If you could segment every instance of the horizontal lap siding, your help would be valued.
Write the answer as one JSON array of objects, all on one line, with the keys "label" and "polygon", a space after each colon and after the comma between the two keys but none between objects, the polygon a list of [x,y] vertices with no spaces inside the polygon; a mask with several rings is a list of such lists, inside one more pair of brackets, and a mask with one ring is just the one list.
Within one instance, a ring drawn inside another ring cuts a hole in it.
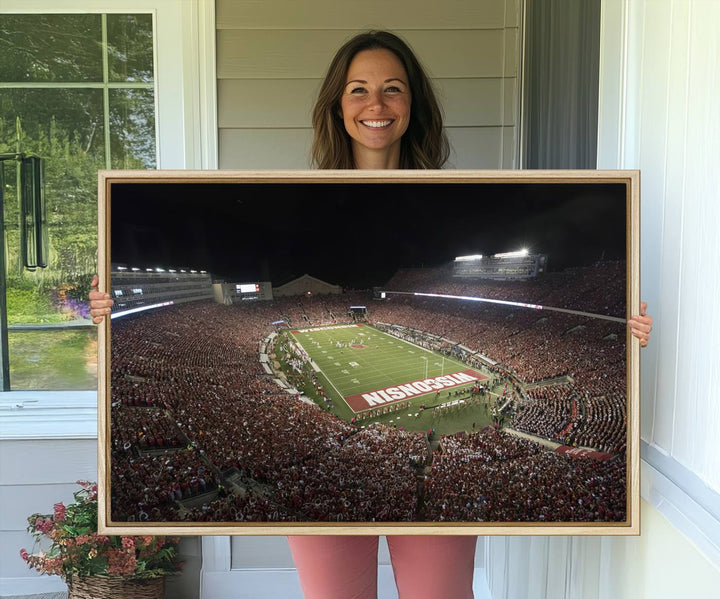
[{"label": "horizontal lap siding", "polygon": [[73,493],[80,488],[75,482],[80,479],[95,481],[97,477],[97,444],[95,440],[72,439],[34,440],[0,440],[0,522],[2,541],[0,545],[0,580],[35,576],[19,556],[20,548],[33,549],[33,538],[26,532],[27,517],[36,512],[46,514],[52,513],[54,504],[61,501],[67,503],[73,501]]},{"label": "horizontal lap siding", "polygon": [[308,169],[312,135],[310,115],[324,73],[336,49],[357,32],[372,28],[390,29],[400,34],[413,47],[435,82],[444,111],[448,137],[453,145],[449,168],[512,168],[516,166],[520,41],[518,0],[496,0],[478,3],[461,0],[441,3],[328,1],[268,3],[221,0],[217,4],[217,46],[219,166],[226,169]]},{"label": "horizontal lap siding", "polygon": [[314,0],[310,2],[287,0],[283,3],[258,0],[218,0],[216,19],[218,29],[335,29],[382,28],[394,30],[407,29],[421,29],[496,28],[503,27],[506,22],[517,26],[519,21],[519,2],[511,0],[447,0],[443,2],[368,0],[362,2],[355,0]]},{"label": "horizontal lap siding", "polygon": [[[238,78],[319,78],[323,76],[334,53],[341,45],[359,31],[289,30],[220,30],[217,37],[219,79]],[[395,31],[409,43],[423,64],[434,78],[501,77],[505,74],[515,76],[515,69],[510,68],[506,74],[503,63],[505,51],[515,53],[510,43],[505,50],[505,33],[503,29],[493,30]]]}]

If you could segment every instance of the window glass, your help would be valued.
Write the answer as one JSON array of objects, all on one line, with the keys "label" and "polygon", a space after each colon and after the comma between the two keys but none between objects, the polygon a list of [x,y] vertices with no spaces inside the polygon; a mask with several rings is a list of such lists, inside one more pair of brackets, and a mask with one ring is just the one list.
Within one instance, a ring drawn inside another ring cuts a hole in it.
[{"label": "window glass", "polygon": [[97,387],[97,330],[88,328],[78,329],[67,328],[30,331],[10,331],[9,336],[9,347],[12,358],[11,380],[14,389],[61,390],[90,389]]},{"label": "window glass", "polygon": [[[0,66],[0,145],[5,261],[10,377],[11,389],[95,389],[97,384],[96,346],[97,332],[89,317],[86,300],[92,275],[97,272],[97,169],[155,168],[156,153],[152,15],[72,15],[3,15],[0,19],[0,43],[4,49]],[[21,249],[21,221],[17,156],[40,156],[44,162],[44,201],[49,247],[47,268],[25,269]]]},{"label": "window glass", "polygon": [[143,169],[156,167],[155,136],[155,119],[152,90],[142,89],[111,89],[109,93],[110,99],[110,136],[112,152],[112,169]]},{"label": "window glass", "polygon": [[153,82],[153,53],[147,49],[152,49],[152,15],[148,14],[136,15],[124,15],[115,14],[107,16],[107,32],[109,80],[113,82]]},{"label": "window glass", "polygon": [[96,14],[74,15],[61,14],[43,15],[20,14],[16,15],[3,14],[0,20],[0,44],[2,59],[0,63],[0,82],[79,82],[102,81],[102,42],[101,15]]}]

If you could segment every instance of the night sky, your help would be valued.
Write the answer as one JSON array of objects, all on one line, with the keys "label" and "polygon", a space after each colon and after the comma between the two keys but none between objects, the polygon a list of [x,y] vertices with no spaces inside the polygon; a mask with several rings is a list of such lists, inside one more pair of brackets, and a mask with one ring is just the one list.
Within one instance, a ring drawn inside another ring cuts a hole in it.
[{"label": "night sky", "polygon": [[401,267],[438,266],[464,254],[490,254],[528,248],[529,252],[548,254],[548,270],[561,270],[570,266],[591,264],[600,259],[624,261],[626,238],[626,198],[624,185],[605,183],[410,183],[405,181],[386,183],[328,183],[318,181],[297,183],[113,183],[111,190],[111,262],[135,267],[191,268],[210,271],[215,278],[235,283],[268,280],[278,286],[306,273],[330,283],[358,289],[383,284]]}]

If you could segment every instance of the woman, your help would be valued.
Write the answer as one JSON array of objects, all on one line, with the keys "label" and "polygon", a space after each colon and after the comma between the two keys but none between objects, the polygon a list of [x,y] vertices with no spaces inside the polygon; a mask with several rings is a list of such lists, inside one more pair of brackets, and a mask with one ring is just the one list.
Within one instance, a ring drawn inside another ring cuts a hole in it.
[{"label": "woman", "polygon": [[[429,79],[408,45],[394,34],[379,31],[363,33],[354,37],[339,49],[331,63],[322,85],[312,117],[314,136],[312,151],[313,164],[320,169],[440,169],[449,157],[449,146],[442,127],[442,115]],[[306,599],[368,599],[376,597],[378,536],[292,536],[288,539]],[[426,599],[441,597],[452,599],[469,599],[473,597],[472,586],[476,536],[391,536],[387,539],[400,599]],[[627,322],[643,347],[647,344],[652,321],[646,314],[643,302],[640,314]],[[111,301],[108,294],[93,291],[90,295],[92,320],[98,324],[110,311]]]},{"label": "woman", "polygon": [[380,31],[357,35],[340,48],[331,63],[319,93],[312,117],[314,136],[312,154],[314,165],[321,169],[440,169],[449,157],[449,146],[442,127],[442,114],[429,79],[407,44],[391,33]]}]

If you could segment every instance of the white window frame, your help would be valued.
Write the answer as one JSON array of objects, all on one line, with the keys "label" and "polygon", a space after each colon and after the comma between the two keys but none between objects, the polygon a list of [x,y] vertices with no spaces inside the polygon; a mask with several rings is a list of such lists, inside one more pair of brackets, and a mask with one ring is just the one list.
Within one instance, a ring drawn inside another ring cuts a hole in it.
[{"label": "white window frame", "polygon": [[[161,169],[217,169],[217,130],[215,44],[215,9],[214,0],[93,0],[0,0],[0,14],[26,14],[149,13],[153,15],[155,100],[156,104],[157,167]],[[0,392],[0,439],[32,439],[97,438],[97,391],[55,391],[25,390],[21,391]]]}]

